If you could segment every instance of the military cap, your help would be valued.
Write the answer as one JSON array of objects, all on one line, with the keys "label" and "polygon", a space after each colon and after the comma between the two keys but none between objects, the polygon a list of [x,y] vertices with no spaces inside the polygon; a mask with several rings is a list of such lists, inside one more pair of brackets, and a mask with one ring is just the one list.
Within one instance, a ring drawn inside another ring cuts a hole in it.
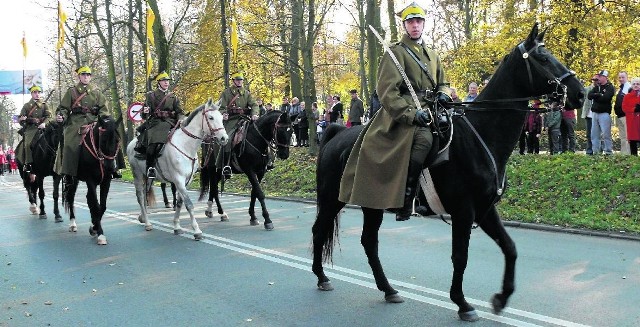
[{"label": "military cap", "polygon": [[231,78],[234,80],[244,80],[243,74],[239,72],[238,72],[231,74]]},{"label": "military cap", "polygon": [[77,74],[87,74],[91,75],[91,69],[87,66],[86,65],[81,67],[76,70]]},{"label": "military cap", "polygon": [[409,19],[414,18],[419,18],[426,19],[426,11],[415,2],[413,2],[405,8],[396,14],[396,15],[400,17],[403,22]]},{"label": "military cap", "polygon": [[156,81],[171,80],[171,79],[168,74],[164,71],[162,72],[161,72],[156,76],[155,81]]},{"label": "military cap", "polygon": [[34,85],[29,88],[29,92],[42,92],[42,88],[39,86],[34,84]]}]

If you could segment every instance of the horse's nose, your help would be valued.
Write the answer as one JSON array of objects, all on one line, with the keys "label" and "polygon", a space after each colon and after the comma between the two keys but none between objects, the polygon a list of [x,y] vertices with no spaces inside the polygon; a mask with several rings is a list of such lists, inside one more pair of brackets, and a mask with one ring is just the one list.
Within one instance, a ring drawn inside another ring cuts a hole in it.
[{"label": "horse's nose", "polygon": [[223,145],[226,145],[227,144],[229,139],[228,135],[224,134],[225,135],[222,135],[220,139],[220,143]]}]

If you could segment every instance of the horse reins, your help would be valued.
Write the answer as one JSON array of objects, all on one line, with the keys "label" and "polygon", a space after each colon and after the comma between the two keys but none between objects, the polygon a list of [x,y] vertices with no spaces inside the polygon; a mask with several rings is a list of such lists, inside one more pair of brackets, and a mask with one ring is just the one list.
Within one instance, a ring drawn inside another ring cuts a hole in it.
[{"label": "horse reins", "polygon": [[[100,168],[101,178],[100,183],[104,178],[104,160],[115,160],[117,154],[117,150],[120,145],[120,140],[118,140],[115,152],[114,154],[110,156],[104,154],[100,148],[100,145],[96,146],[95,138],[93,130],[97,123],[93,122],[92,124],[84,125],[83,134],[85,134],[81,141],[81,145],[83,145],[92,156],[94,159],[98,160],[100,164]],[[98,132],[99,136],[106,130],[100,127],[99,127]],[[86,141],[86,135],[88,133],[90,141],[90,146]]]},{"label": "horse reins", "polygon": [[[287,128],[291,127],[291,123],[287,124],[280,123],[280,119],[283,113],[279,115],[279,116],[274,125],[272,132],[273,137],[269,140],[265,137],[264,137],[254,122],[253,126],[254,128],[263,141],[267,144],[267,147],[273,149],[271,150],[276,150],[278,146],[289,147],[289,144],[284,144],[279,142],[277,138],[277,132],[279,128]],[[260,153],[264,156],[268,154],[263,153],[254,145],[247,141],[248,144],[254,149]]]}]

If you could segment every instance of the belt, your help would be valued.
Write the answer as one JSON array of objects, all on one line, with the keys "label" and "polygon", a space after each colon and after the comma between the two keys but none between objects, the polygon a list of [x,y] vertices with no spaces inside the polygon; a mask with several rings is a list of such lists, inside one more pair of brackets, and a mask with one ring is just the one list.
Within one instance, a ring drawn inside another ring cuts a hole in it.
[{"label": "belt", "polygon": [[175,115],[173,112],[165,111],[156,110],[154,113],[155,116],[159,118],[163,118],[174,117]]},{"label": "belt", "polygon": [[80,113],[85,114],[90,112],[92,111],[88,108],[82,107],[75,107],[77,108],[72,108],[71,111],[72,114],[78,114]]},{"label": "belt", "polygon": [[227,111],[230,114],[243,114],[245,113],[245,109],[239,108],[228,108]]},{"label": "belt", "polygon": [[40,123],[40,119],[36,118],[28,118],[24,121],[28,124],[38,124]]}]

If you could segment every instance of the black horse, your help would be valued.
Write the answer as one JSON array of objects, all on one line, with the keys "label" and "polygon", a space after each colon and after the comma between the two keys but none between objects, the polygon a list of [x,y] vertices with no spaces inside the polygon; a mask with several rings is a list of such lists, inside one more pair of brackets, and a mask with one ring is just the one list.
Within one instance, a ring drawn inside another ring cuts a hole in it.
[{"label": "black horse", "polygon": [[[260,184],[267,170],[269,148],[275,148],[278,158],[285,160],[289,157],[289,146],[292,134],[291,121],[287,112],[273,111],[262,116],[254,122],[247,122],[246,138],[232,148],[231,166],[234,173],[245,173],[252,187],[249,211],[251,226],[260,224],[255,215],[255,202],[257,198],[261,204],[265,230],[273,230],[273,224],[270,218],[264,201],[265,197]],[[228,220],[228,216],[223,210],[219,201],[218,184],[222,179],[222,171],[216,168],[216,159],[213,154],[213,145],[208,145],[204,152],[205,162],[202,168],[200,179],[200,201],[209,193],[208,208],[205,213],[208,217],[212,217],[212,205],[214,199],[222,221]],[[230,136],[233,141],[235,136]]]},{"label": "black horse", "polygon": [[[538,34],[537,23],[527,38],[506,56],[489,83],[473,104],[464,110],[464,115],[453,117],[454,136],[450,147],[450,161],[430,170],[436,190],[445,209],[452,216],[452,251],[453,275],[449,298],[460,307],[458,313],[461,320],[476,321],[478,316],[473,307],[466,301],[462,287],[464,272],[467,264],[470,235],[474,222],[498,244],[505,257],[505,267],[501,292],[492,296],[493,313],[500,314],[514,290],[514,277],[517,254],[515,245],[507,233],[494,206],[502,194],[506,165],[520,134],[526,115],[528,98],[550,94],[557,95],[561,89],[567,98],[569,108],[580,108],[584,94],[583,87],[575,76],[544,48],[543,38],[544,32]],[[313,264],[312,269],[318,280],[317,287],[322,290],[334,289],[322,268],[323,260],[330,262],[335,239],[338,234],[338,213],[345,203],[339,202],[338,196],[342,171],[361,128],[344,130],[337,126],[332,126],[326,131],[318,159],[317,174],[317,219],[312,229],[313,237]],[[404,301],[389,283],[383,271],[378,254],[378,234],[384,211],[363,207],[364,221],[361,243],[368,258],[378,289],[384,292],[386,301],[396,303]]]},{"label": "black horse", "polygon": [[[93,236],[98,236],[96,244],[103,245],[108,244],[101,225],[101,220],[106,210],[107,197],[110,187],[114,165],[120,143],[114,120],[108,117],[99,119],[96,123],[84,126],[82,130],[83,134],[79,152],[78,169],[77,177],[73,179],[73,183],[66,189],[63,196],[65,208],[69,210],[71,223],[69,231],[76,232],[77,228],[74,212],[74,199],[79,181],[85,181],[87,188],[87,203],[91,214],[92,224],[89,229],[89,233]],[[100,186],[100,195],[98,200],[97,187]]]},{"label": "black horse", "polygon": [[19,144],[18,147],[30,146],[33,161],[30,172],[25,172],[23,163],[18,158],[18,168],[31,205],[31,209],[34,214],[37,212],[37,200],[40,199],[39,214],[40,219],[46,219],[47,215],[45,211],[43,182],[45,177],[49,176],[53,176],[53,188],[54,208],[55,222],[62,222],[63,220],[59,212],[58,200],[59,196],[59,188],[61,177],[55,173],[53,168],[56,156],[56,152],[62,138],[62,127],[57,123],[51,123],[43,130],[39,130],[30,145]]}]

